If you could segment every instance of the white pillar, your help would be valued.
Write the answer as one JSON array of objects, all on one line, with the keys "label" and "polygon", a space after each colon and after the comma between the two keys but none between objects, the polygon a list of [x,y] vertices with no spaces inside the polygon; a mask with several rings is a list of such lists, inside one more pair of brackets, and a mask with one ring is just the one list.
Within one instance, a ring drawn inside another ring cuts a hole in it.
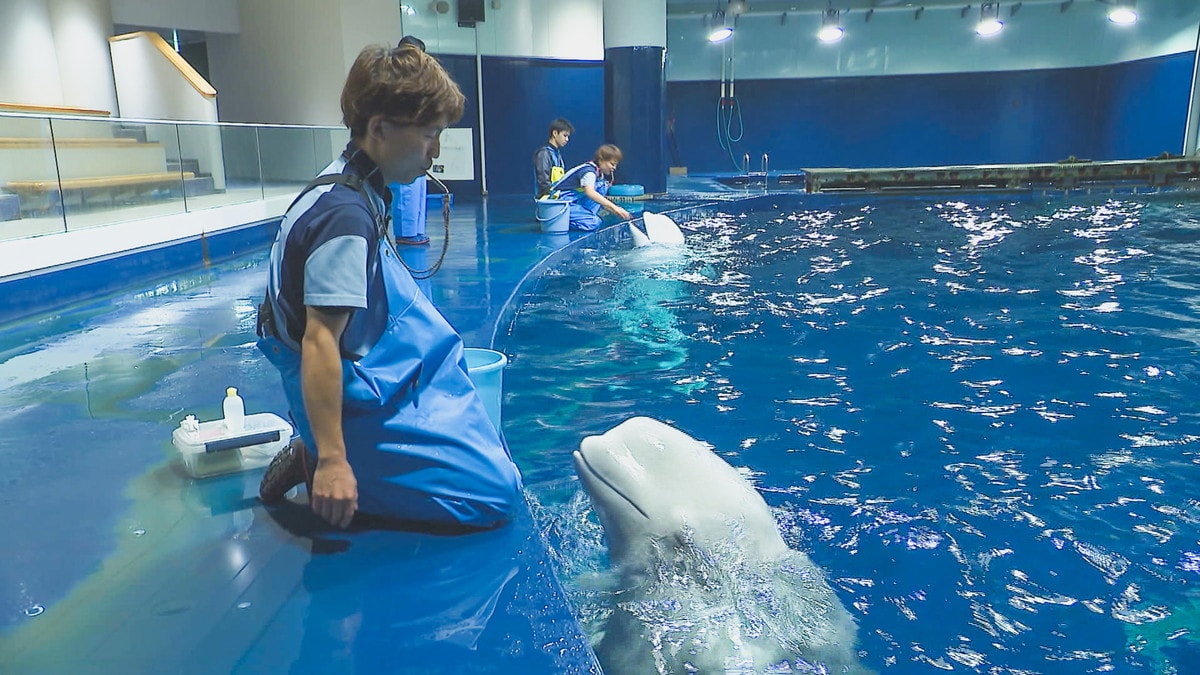
[{"label": "white pillar", "polygon": [[117,102],[111,57],[108,40],[113,28],[110,0],[49,0],[48,5],[50,23],[53,34],[64,105],[109,111],[117,115]]},{"label": "white pillar", "polygon": [[603,0],[604,45],[606,49],[621,47],[666,47],[666,0]]},{"label": "white pillar", "polygon": [[53,35],[45,0],[0,0],[0,102],[58,106],[64,104]]}]

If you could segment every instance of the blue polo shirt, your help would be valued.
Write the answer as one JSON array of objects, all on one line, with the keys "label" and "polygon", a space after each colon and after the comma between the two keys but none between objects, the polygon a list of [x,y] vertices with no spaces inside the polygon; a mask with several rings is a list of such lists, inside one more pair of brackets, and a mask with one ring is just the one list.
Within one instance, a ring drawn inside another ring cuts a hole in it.
[{"label": "blue polo shirt", "polygon": [[370,350],[386,326],[388,307],[378,263],[378,244],[385,231],[391,198],[376,164],[351,142],[343,154],[323,170],[320,175],[343,173],[356,175],[365,180],[363,192],[342,184],[317,186],[301,195],[286,213],[271,251],[268,295],[275,317],[275,329],[281,341],[298,351],[305,331],[307,307],[351,311],[351,316],[341,340],[342,357],[353,360],[360,358]]}]

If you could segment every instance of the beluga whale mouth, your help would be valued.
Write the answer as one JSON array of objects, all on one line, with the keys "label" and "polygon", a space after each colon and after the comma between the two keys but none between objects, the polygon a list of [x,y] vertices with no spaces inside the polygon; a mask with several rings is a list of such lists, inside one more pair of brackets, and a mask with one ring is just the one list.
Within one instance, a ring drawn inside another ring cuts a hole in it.
[{"label": "beluga whale mouth", "polygon": [[827,582],[824,574],[804,553],[787,548],[769,506],[749,482],[708,445],[667,424],[648,417],[634,417],[600,435],[585,437],[573,456],[576,472],[603,528],[611,565],[618,583],[609,617],[591,637],[605,673],[694,673],[759,672],[802,665],[816,669],[801,672],[865,673],[854,652],[856,625]]},{"label": "beluga whale mouth", "polygon": [[[622,492],[620,487],[607,479],[596,469],[592,467],[583,453],[576,450],[573,454],[577,476],[587,485],[588,494],[598,494],[605,490],[613,496],[607,501],[614,504],[622,500],[643,517],[649,520],[649,515],[636,504],[632,498]],[[597,453],[593,453],[593,457],[597,457]]]}]

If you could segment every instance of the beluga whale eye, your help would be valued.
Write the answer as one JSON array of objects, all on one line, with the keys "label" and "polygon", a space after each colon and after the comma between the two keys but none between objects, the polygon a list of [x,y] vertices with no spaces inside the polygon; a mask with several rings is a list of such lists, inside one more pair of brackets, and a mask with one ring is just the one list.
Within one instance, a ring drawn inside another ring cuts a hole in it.
[{"label": "beluga whale eye", "polygon": [[660,421],[636,416],[600,435],[585,438],[575,456],[576,470],[602,525],[609,550],[609,562],[619,581],[610,615],[597,629],[595,651],[606,673],[724,673],[728,663],[746,664],[751,672],[767,672],[802,661],[815,666],[813,672],[867,672],[857,661],[855,623],[828,583],[824,573],[802,552],[787,548],[769,506],[741,472],[727,463],[708,445]]}]

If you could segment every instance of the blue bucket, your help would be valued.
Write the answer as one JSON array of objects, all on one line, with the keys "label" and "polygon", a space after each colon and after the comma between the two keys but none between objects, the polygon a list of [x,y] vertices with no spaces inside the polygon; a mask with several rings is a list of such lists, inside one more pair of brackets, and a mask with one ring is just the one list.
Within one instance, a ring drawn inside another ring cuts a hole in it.
[{"label": "blue bucket", "polygon": [[468,369],[468,373],[484,406],[491,421],[497,430],[501,431],[501,404],[503,393],[503,370],[507,363],[506,355],[498,351],[479,348],[464,348]]},{"label": "blue bucket", "polygon": [[535,201],[537,206],[536,218],[541,226],[542,232],[555,233],[566,233],[569,229],[569,211],[570,203],[564,200],[540,199]]}]

